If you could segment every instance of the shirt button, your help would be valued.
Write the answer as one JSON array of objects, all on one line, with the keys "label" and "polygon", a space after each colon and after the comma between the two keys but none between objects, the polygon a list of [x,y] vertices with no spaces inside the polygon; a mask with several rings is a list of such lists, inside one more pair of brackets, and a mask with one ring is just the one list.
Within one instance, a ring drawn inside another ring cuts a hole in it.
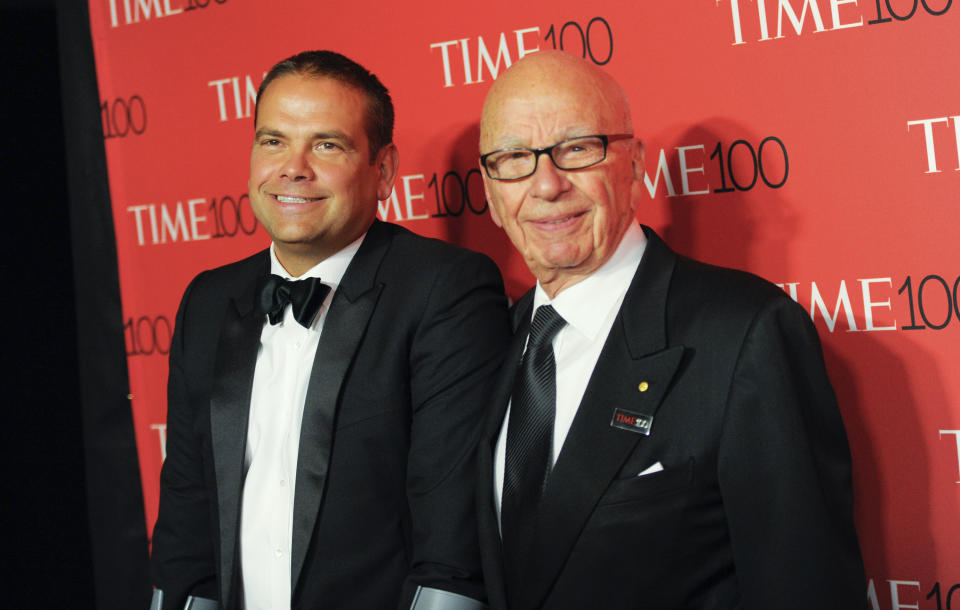
[{"label": "shirt button", "polygon": [[275,556],[278,558],[282,557],[283,553],[282,549],[278,548],[275,551]]},{"label": "shirt button", "polygon": [[295,345],[297,349],[301,348],[301,341],[297,340],[299,341],[296,341]]},{"label": "shirt button", "polygon": [[280,481],[280,485],[281,487],[285,487],[286,485],[286,480],[281,479]]}]

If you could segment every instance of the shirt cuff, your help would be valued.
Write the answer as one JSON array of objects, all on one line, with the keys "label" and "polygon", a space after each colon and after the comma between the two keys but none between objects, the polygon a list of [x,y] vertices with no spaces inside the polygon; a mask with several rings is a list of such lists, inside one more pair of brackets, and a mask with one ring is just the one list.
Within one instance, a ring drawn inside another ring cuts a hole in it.
[{"label": "shirt cuff", "polygon": [[419,586],[415,594],[410,610],[487,610],[487,605],[475,599],[462,595],[439,589]]},{"label": "shirt cuff", "polygon": [[[193,596],[187,598],[183,610],[219,610],[218,603],[214,600]],[[163,606],[163,591],[159,589],[154,589],[152,596],[150,610],[162,610]]]}]

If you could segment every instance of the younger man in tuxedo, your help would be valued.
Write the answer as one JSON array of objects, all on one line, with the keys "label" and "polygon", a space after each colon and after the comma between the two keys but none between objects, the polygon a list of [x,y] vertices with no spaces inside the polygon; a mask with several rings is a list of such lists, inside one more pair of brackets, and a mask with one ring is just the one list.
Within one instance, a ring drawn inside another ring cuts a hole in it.
[{"label": "younger man in tuxedo", "polygon": [[392,141],[393,109],[388,92],[374,75],[340,54],[320,51],[302,53],[276,64],[264,78],[258,96],[248,190],[253,211],[273,241],[271,247],[244,260],[198,275],[186,290],[178,314],[170,358],[167,457],[162,471],[160,508],[153,540],[154,609],[430,609],[471,610],[484,608],[476,535],[472,457],[481,415],[509,333],[500,274],[490,259],[376,220],[377,201],[391,195],[399,155]]}]

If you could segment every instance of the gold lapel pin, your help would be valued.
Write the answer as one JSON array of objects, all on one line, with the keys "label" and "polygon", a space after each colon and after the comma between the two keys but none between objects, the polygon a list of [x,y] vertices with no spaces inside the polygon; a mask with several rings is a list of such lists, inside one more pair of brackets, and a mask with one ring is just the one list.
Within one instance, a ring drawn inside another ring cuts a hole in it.
[{"label": "gold lapel pin", "polygon": [[649,388],[649,383],[646,381],[642,381],[638,386],[638,390],[641,392],[646,392]]}]

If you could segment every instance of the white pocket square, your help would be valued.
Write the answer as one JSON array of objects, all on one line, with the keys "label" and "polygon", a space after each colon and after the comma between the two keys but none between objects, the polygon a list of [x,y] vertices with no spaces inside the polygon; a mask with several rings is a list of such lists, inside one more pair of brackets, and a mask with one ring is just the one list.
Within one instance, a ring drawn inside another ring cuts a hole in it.
[{"label": "white pocket square", "polygon": [[658,461],[653,464],[644,470],[639,473],[635,476],[640,477],[652,474],[658,472],[662,471],[664,469],[661,462]]}]

